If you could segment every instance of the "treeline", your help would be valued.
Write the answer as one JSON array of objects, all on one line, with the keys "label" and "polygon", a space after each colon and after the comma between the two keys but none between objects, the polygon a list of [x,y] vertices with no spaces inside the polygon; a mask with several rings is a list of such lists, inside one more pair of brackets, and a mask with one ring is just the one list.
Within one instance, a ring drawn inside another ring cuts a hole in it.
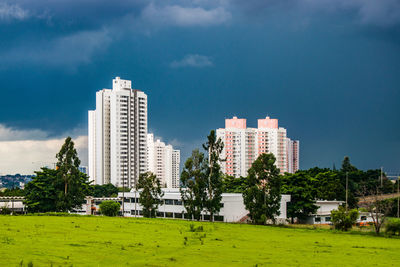
[{"label": "treeline", "polygon": [[[291,201],[288,205],[287,209],[288,217],[292,218],[292,222],[296,218],[302,220],[317,210],[315,203],[316,200],[335,200],[346,201],[346,176],[348,187],[348,204],[349,208],[356,208],[360,197],[375,192],[379,187],[379,192],[384,194],[391,193],[397,188],[397,184],[392,183],[379,169],[363,171],[358,169],[350,163],[349,157],[345,157],[340,170],[325,168],[313,168],[306,170],[299,170],[294,174],[286,173],[281,176],[281,193],[291,195]],[[224,176],[224,192],[243,193],[248,186],[248,177],[235,178],[230,176]]]}]

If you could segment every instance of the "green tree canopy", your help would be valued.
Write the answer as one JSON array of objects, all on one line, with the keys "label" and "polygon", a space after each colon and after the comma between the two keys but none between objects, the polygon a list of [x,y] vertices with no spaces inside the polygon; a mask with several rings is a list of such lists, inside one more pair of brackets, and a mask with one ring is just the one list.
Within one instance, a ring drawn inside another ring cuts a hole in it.
[{"label": "green tree canopy", "polygon": [[90,192],[89,187],[88,176],[79,171],[78,167],[80,163],[74,144],[70,137],[68,137],[57,156],[58,161],[56,170],[46,168],[42,168],[42,171],[37,171],[31,182],[28,183],[25,188],[25,202],[29,212],[35,212],[61,211],[66,212],[81,207],[84,202],[85,196]]},{"label": "green tree canopy", "polygon": [[210,221],[214,221],[214,215],[220,211],[222,205],[221,204],[222,197],[223,181],[222,182],[223,176],[219,163],[221,160],[220,155],[223,149],[224,145],[221,139],[216,136],[215,130],[211,130],[210,134],[207,137],[207,143],[203,144],[203,148],[207,151],[209,156],[208,161],[206,172],[206,180],[207,198],[205,199],[204,206],[210,215]]},{"label": "green tree canopy", "polygon": [[248,172],[249,173],[247,182],[248,186],[243,192],[244,204],[249,212],[249,216],[253,223],[258,224],[266,224],[268,220],[272,220],[275,224],[275,217],[280,214],[281,186],[281,178],[279,174],[279,170],[275,165],[275,158],[273,154],[261,154],[253,163]]},{"label": "green tree canopy", "polygon": [[192,151],[192,155],[186,160],[180,179],[180,190],[181,196],[187,215],[189,219],[193,219],[200,220],[202,211],[204,207],[204,200],[207,196],[206,195],[206,178],[207,160],[203,154],[197,149]]},{"label": "green tree canopy", "polygon": [[58,196],[57,209],[61,211],[67,211],[80,206],[82,204],[85,197],[88,192],[89,194],[89,184],[87,180],[87,176],[83,176],[79,169],[80,161],[78,155],[71,137],[67,137],[60,151],[56,156],[58,161],[56,165],[57,167],[57,181],[58,183],[62,181],[64,185],[64,193],[58,192]]},{"label": "green tree canopy", "polygon": [[158,206],[162,203],[160,198],[164,195],[161,189],[161,184],[159,179],[154,174],[150,172],[145,172],[147,173],[140,174],[138,182],[136,187],[136,191],[141,189],[139,197],[139,201],[142,207],[143,215],[145,217],[152,218],[156,217]]},{"label": "green tree canopy", "polygon": [[345,156],[342,162],[341,171],[344,172],[350,172],[357,171],[358,169],[350,163],[350,158],[347,156]]},{"label": "green tree canopy", "polygon": [[[58,193],[59,190],[57,180],[57,171],[52,169],[42,168],[41,171],[36,171],[35,174],[36,175],[25,187],[25,202],[28,211],[33,213],[40,212],[52,212],[57,211]],[[63,188],[60,189],[63,190]]]},{"label": "green tree canopy", "polygon": [[247,177],[239,177],[237,178],[232,176],[226,175],[224,175],[223,178],[223,192],[230,193],[242,193],[245,189],[247,186]]},{"label": "green tree canopy", "polygon": [[291,196],[291,200],[287,206],[287,211],[288,217],[290,217],[293,224],[296,217],[300,222],[307,218],[307,216],[315,213],[318,208],[315,204],[315,190],[313,185],[315,182],[313,178],[308,174],[303,172],[299,172],[294,174],[287,174],[282,177],[282,194],[288,194]]},{"label": "green tree canopy", "polygon": [[106,184],[104,185],[92,185],[90,188],[91,193],[90,194],[94,197],[108,197],[117,196],[118,194],[118,188],[111,184]]}]

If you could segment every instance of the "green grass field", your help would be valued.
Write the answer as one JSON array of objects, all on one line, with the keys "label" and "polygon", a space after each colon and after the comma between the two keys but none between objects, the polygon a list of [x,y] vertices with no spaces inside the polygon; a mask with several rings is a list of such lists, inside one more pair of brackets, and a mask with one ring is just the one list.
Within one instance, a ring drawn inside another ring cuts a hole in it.
[{"label": "green grass field", "polygon": [[[255,266],[272,265],[297,266],[400,266],[400,239],[345,233],[337,233],[327,230],[318,230],[217,223],[193,223],[197,231],[191,232],[189,221],[133,218],[81,217],[29,216],[0,216],[0,266],[26,266],[31,262],[35,266],[189,266]],[[203,231],[198,227],[203,225]]]}]

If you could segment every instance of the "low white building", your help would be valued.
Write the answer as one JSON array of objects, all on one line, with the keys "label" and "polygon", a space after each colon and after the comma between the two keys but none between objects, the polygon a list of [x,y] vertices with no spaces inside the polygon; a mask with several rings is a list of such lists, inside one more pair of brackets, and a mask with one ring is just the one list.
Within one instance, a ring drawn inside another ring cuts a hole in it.
[{"label": "low white building", "polygon": [[4,197],[0,197],[0,210],[3,210],[1,209],[6,208],[10,210],[14,213],[24,213],[25,211],[25,206],[23,202],[24,201],[24,197],[16,196],[6,196]]},{"label": "low white building", "polygon": [[[245,221],[248,213],[244,206],[242,194],[238,193],[222,193],[222,207],[219,213],[214,216],[214,221],[233,222],[238,222]],[[178,189],[169,189],[163,188],[164,195],[161,200],[163,204],[158,207],[157,217],[163,218],[180,219],[187,219],[184,207],[181,200],[181,195]],[[139,192],[133,191],[124,193],[124,216],[129,217],[142,216],[142,208],[139,202]],[[93,208],[85,204],[78,213],[85,214],[83,213],[90,214],[92,210],[98,210],[101,202],[105,200],[112,200],[120,202],[122,205],[122,193],[118,193],[118,198],[92,198],[87,200],[92,202]],[[290,195],[282,195],[280,210],[280,214],[277,219],[278,222],[285,223],[287,218],[287,202],[290,202]],[[202,220],[209,221],[209,215],[203,211],[202,216]]]},{"label": "low white building", "polygon": [[327,200],[317,200],[315,204],[318,208],[315,214],[312,215],[307,218],[306,223],[309,224],[331,224],[331,211],[333,210],[337,210],[341,204],[345,203],[343,201],[331,200],[333,201]]}]

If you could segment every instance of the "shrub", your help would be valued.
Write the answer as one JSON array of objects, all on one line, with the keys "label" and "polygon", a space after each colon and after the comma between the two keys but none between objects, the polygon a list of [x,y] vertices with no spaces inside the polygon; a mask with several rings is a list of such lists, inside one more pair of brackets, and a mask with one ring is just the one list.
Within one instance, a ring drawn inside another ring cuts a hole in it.
[{"label": "shrub", "polygon": [[109,200],[107,201],[103,201],[100,205],[100,212],[106,216],[117,216],[118,212],[120,209],[120,205],[118,202],[114,202],[114,201]]},{"label": "shrub", "polygon": [[11,214],[11,209],[7,208],[8,207],[3,207],[0,212],[1,215],[7,215]]},{"label": "shrub", "polygon": [[385,233],[389,235],[400,235],[400,220],[396,219],[398,220],[393,219],[393,220],[388,221],[385,226]]},{"label": "shrub", "polygon": [[350,229],[356,222],[359,215],[358,211],[355,209],[348,211],[346,211],[344,207],[340,206],[338,210],[335,210],[331,211],[332,222],[336,230],[346,231]]}]

